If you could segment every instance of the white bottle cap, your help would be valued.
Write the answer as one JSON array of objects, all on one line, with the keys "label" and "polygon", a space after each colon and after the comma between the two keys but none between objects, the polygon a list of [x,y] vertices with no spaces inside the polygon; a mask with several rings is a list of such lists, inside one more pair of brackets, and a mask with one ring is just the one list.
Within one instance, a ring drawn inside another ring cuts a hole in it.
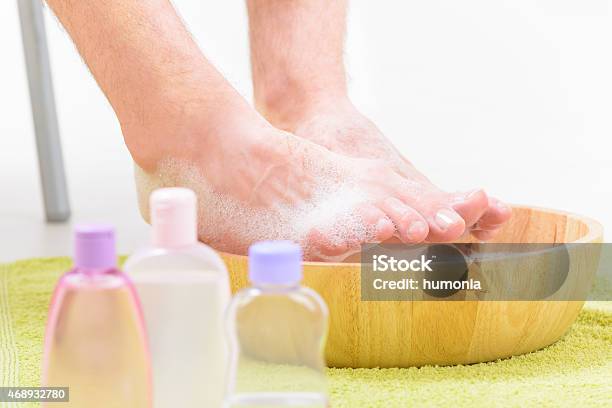
[{"label": "white bottle cap", "polygon": [[197,201],[195,193],[191,190],[186,188],[162,188],[154,191],[150,197],[150,209],[152,229],[152,240],[154,246],[173,248],[192,245],[197,241]]}]

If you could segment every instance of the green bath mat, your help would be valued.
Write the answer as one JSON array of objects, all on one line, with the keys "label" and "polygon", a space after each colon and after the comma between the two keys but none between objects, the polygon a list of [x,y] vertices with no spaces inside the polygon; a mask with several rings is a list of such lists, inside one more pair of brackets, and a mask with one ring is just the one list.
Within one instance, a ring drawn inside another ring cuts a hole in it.
[{"label": "green bath mat", "polygon": [[[612,302],[589,303],[566,336],[558,342],[540,351],[496,362],[454,367],[429,367],[402,369],[328,369],[332,407],[345,407],[470,406],[490,407],[495,406],[581,406],[612,406]],[[27,260],[0,266],[0,386],[38,386],[45,319],[52,289],[60,274],[69,268],[71,262],[66,258]],[[34,407],[38,404],[24,404],[18,407]]]}]

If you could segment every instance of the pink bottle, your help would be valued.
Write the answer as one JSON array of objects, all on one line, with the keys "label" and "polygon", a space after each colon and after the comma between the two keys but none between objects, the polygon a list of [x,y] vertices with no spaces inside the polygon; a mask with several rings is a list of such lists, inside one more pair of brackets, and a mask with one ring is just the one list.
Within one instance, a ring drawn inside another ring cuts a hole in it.
[{"label": "pink bottle", "polygon": [[[152,399],[150,365],[144,326],[137,297],[129,280],[116,266],[115,240],[112,227],[97,225],[82,225],[75,229],[75,267],[61,278],[55,290],[49,313],[46,331],[42,382],[44,386],[69,387],[69,402],[60,404],[64,408],[150,408]],[[55,404],[42,405],[51,407]]]}]

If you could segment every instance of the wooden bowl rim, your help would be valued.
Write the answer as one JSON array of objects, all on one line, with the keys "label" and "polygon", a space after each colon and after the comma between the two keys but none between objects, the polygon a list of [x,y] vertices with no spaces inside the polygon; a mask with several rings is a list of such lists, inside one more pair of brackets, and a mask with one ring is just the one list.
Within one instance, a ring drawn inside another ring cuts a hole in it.
[{"label": "wooden bowl rim", "polygon": [[[509,205],[514,209],[524,209],[533,210],[544,213],[562,215],[579,221],[586,225],[589,229],[585,235],[577,240],[570,242],[573,243],[585,243],[596,242],[602,239],[603,235],[603,226],[597,221],[592,218],[569,212],[542,207],[513,204]],[[360,263],[325,262],[305,261],[303,263],[304,267],[320,267],[324,265],[327,267],[343,267],[347,268],[360,266]],[[236,259],[247,259],[247,255],[240,255],[219,251],[220,254],[224,256]]]}]

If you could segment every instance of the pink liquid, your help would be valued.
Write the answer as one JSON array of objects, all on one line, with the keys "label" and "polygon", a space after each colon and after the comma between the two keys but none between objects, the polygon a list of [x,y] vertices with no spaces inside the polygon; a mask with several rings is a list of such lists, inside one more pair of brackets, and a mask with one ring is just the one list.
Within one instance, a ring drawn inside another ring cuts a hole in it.
[{"label": "pink liquid", "polygon": [[[69,402],[59,404],[66,408],[151,408],[151,396],[150,364],[140,309],[130,282],[120,271],[113,269],[105,271],[86,271],[75,269],[60,280],[53,297],[47,327],[43,373],[43,382],[45,386],[69,387]],[[57,405],[52,403],[41,406],[53,407]]]}]

